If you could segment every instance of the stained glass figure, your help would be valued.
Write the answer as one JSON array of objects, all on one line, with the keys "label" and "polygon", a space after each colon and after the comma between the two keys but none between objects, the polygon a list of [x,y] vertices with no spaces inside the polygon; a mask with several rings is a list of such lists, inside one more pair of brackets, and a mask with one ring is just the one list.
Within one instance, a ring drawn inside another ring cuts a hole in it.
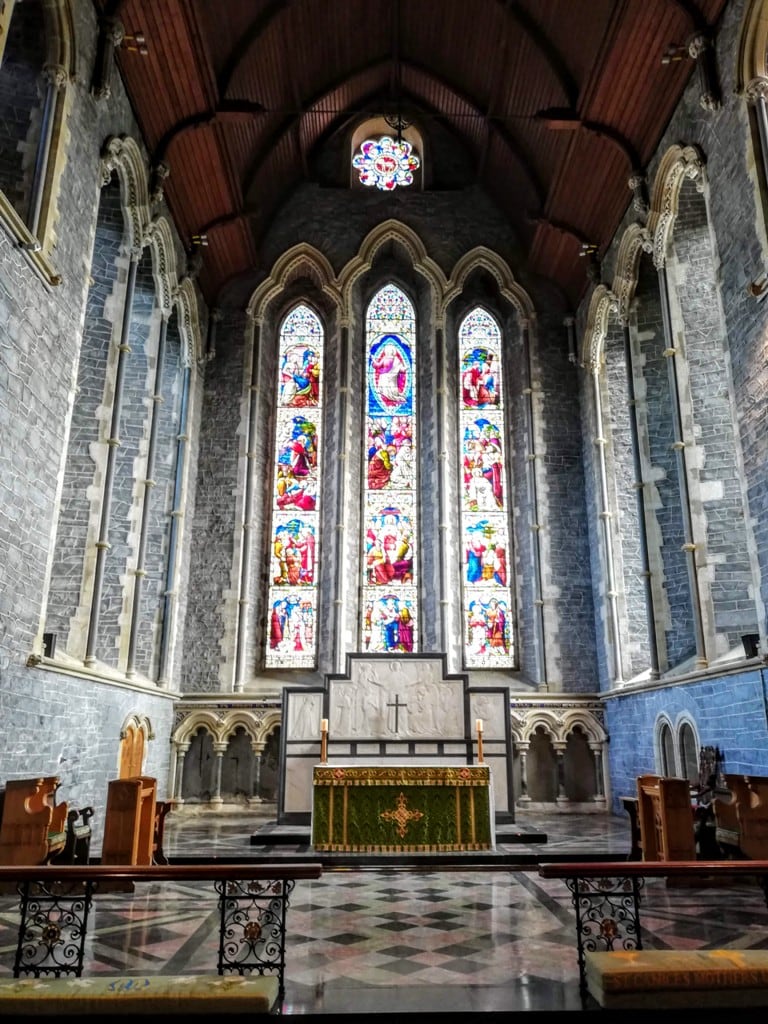
[{"label": "stained glass figure", "polygon": [[415,412],[415,319],[412,305],[401,290],[390,284],[381,289],[369,304],[366,321],[365,462],[366,467],[363,535],[362,648],[369,651],[408,652],[417,650],[417,514],[415,502],[417,446]]},{"label": "stained glass figure", "polygon": [[413,151],[410,143],[402,139],[396,139],[389,136],[383,136],[377,139],[367,139],[361,145],[360,151],[353,157],[352,164],[359,173],[359,180],[364,185],[387,191],[394,190],[397,186],[405,187],[413,184],[413,173],[420,165],[419,159]]},{"label": "stained glass figure", "polygon": [[470,312],[461,323],[459,331],[460,365],[460,473],[462,504],[464,623],[464,660],[467,668],[512,667],[514,656],[509,540],[509,511],[506,482],[501,354],[501,333],[495,320],[479,306]]},{"label": "stained glass figure", "polygon": [[265,662],[267,667],[293,668],[314,667],[316,660],[317,574],[319,539],[319,486],[322,403],[321,373],[324,337],[321,321],[307,305],[299,305],[289,313],[282,325],[278,360],[277,405],[272,501],[270,580],[268,595],[268,638]]}]

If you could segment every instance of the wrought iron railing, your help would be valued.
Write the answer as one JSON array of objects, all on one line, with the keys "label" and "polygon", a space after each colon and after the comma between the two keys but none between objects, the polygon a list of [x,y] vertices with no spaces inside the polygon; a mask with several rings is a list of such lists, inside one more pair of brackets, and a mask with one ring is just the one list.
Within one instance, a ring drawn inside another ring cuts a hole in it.
[{"label": "wrought iron railing", "polygon": [[756,884],[761,890],[768,906],[768,861],[664,861],[622,862],[557,863],[539,863],[538,873],[543,878],[562,879],[570,892],[575,913],[577,953],[580,991],[583,1000],[587,998],[586,953],[592,951],[639,950],[643,948],[640,909],[642,893],[647,878],[685,879],[687,884],[695,884],[696,880],[710,884],[720,878],[725,884],[735,878]]},{"label": "wrought iron railing", "polygon": [[94,898],[102,891],[131,890],[135,882],[212,881],[218,897],[220,922],[217,973],[278,975],[280,998],[284,992],[286,921],[289,897],[299,879],[316,879],[323,873],[320,863],[280,864],[111,866],[90,865],[74,866],[0,867],[0,891],[18,891],[20,902],[18,938],[13,966],[13,976],[55,977],[68,976],[81,977],[84,967],[85,941]]}]

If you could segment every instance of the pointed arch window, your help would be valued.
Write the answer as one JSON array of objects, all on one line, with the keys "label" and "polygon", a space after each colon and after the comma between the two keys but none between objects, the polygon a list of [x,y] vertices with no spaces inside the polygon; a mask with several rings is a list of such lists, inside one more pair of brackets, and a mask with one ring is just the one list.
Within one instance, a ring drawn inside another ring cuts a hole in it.
[{"label": "pointed arch window", "polygon": [[463,574],[464,658],[467,668],[513,667],[514,663],[509,545],[509,494],[507,485],[501,353],[501,332],[493,316],[477,306],[462,321],[459,328],[460,386],[460,438],[461,523],[464,553]]},{"label": "pointed arch window", "polygon": [[407,653],[418,649],[418,622],[417,577],[418,552],[416,436],[415,335],[416,325],[413,305],[401,289],[390,282],[373,296],[366,313],[366,373],[364,414],[365,468],[363,522],[362,651]]},{"label": "pointed arch window", "polygon": [[280,331],[278,366],[276,431],[273,474],[268,639],[265,664],[273,668],[311,668],[315,666],[317,653],[317,632],[319,520],[319,481],[322,423],[322,369],[324,333],[320,319],[310,307],[302,303],[287,314]]}]

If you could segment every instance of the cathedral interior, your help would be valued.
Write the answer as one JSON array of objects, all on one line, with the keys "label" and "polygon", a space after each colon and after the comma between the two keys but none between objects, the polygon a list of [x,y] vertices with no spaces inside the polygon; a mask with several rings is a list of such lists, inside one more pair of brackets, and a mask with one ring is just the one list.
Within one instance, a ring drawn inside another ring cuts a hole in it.
[{"label": "cathedral interior", "polygon": [[[386,672],[434,658],[469,694],[505,693],[511,817],[517,809],[616,815],[643,773],[698,781],[700,749],[714,746],[727,773],[768,776],[768,223],[768,0],[389,0],[223,0],[2,0],[0,25],[0,781],[56,776],[70,806],[91,806],[96,851],[111,779],[151,776],[163,800],[212,811],[280,802],[285,781],[284,694],[319,693],[363,657]],[[420,706],[419,730],[437,721],[435,699]]]}]

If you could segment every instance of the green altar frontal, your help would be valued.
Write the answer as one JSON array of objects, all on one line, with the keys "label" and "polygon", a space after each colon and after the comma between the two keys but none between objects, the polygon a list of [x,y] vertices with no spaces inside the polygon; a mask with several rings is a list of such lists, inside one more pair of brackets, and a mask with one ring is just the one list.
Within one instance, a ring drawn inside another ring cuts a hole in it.
[{"label": "green altar frontal", "polygon": [[410,766],[320,765],[313,768],[312,846],[319,851],[373,853],[480,851],[494,849],[494,821],[490,769],[487,764],[469,765]]}]

